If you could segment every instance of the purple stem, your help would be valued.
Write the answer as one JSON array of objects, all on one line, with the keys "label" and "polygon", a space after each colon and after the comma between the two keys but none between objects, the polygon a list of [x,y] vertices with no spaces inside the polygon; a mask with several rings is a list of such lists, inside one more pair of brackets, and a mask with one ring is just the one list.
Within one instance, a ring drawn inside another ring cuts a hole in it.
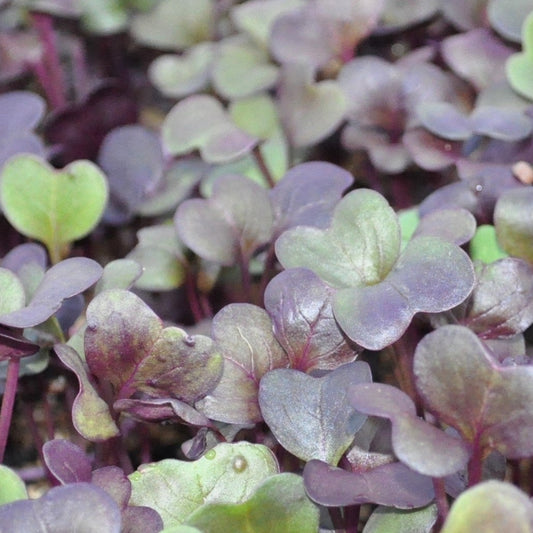
[{"label": "purple stem", "polygon": [[445,484],[443,478],[432,478],[433,485],[435,493],[437,509],[438,509],[438,518],[437,522],[439,527],[445,522],[449,509],[449,505],[445,490]]},{"label": "purple stem", "polygon": [[189,269],[186,276],[186,280],[185,284],[187,297],[190,309],[193,316],[195,322],[201,321],[204,317],[202,306],[199,301],[196,286],[195,284],[196,280],[194,273]]},{"label": "purple stem", "polygon": [[472,487],[481,481],[482,477],[482,467],[483,461],[482,454],[482,450],[479,444],[479,435],[477,434],[473,443],[473,452],[470,460],[468,464],[468,487]]},{"label": "purple stem", "polygon": [[3,463],[4,457],[13,411],[17,388],[20,363],[20,359],[14,357],[9,359],[3,397],[0,412],[0,463]]},{"label": "purple stem", "polygon": [[253,150],[253,154],[256,163],[258,167],[270,188],[273,188],[275,185],[275,181],[270,171],[267,166],[262,154],[259,146],[255,146]]},{"label": "purple stem", "polygon": [[34,28],[36,29],[43,47],[43,66],[47,68],[50,74],[49,79],[49,92],[47,93],[51,106],[55,108],[61,107],[66,104],[63,76],[58,53],[56,39],[53,26],[53,20],[51,16],[47,14],[34,12],[31,16]]},{"label": "purple stem", "polygon": [[344,507],[344,513],[345,533],[358,533],[358,526],[360,514],[360,505],[353,505],[351,506]]},{"label": "purple stem", "polygon": [[334,529],[342,531],[344,528],[344,522],[340,508],[336,507],[329,507],[328,510]]}]

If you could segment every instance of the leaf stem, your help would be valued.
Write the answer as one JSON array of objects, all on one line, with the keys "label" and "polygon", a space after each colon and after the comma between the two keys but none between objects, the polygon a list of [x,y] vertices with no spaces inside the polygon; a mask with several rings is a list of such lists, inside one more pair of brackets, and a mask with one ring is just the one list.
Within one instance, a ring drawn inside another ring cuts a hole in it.
[{"label": "leaf stem", "polygon": [[195,322],[198,322],[205,318],[204,315],[201,304],[200,304],[196,287],[195,280],[196,282],[196,277],[190,268],[188,270],[186,276],[185,287],[189,306]]},{"label": "leaf stem", "polygon": [[275,181],[266,163],[262,154],[259,146],[255,146],[252,152],[256,163],[258,167],[270,188],[273,188],[275,185]]},{"label": "leaf stem", "polygon": [[445,490],[445,484],[443,478],[432,478],[433,485],[435,493],[435,499],[438,511],[438,524],[437,531],[445,521],[448,514],[449,509],[449,505]]},{"label": "leaf stem", "polygon": [[20,358],[11,357],[8,362],[7,372],[2,403],[0,411],[0,463],[3,462],[12,417],[18,382],[18,378],[20,365]]},{"label": "leaf stem", "polygon": [[34,12],[31,16],[32,23],[39,36],[43,49],[42,67],[44,67],[48,80],[48,87],[47,96],[52,107],[57,108],[62,107],[66,103],[63,77],[57,48],[56,37],[54,31],[52,18],[49,14]]},{"label": "leaf stem", "polygon": [[341,532],[344,528],[344,522],[340,508],[336,507],[328,507],[327,509],[331,519],[332,524],[335,530],[341,530]]},{"label": "leaf stem", "polygon": [[360,505],[353,505],[344,507],[344,527],[346,533],[357,533],[360,514]]},{"label": "leaf stem", "polygon": [[244,256],[242,250],[239,255],[239,262],[238,262],[241,274],[241,279],[244,297],[245,301],[249,303],[253,303],[252,298],[252,282],[250,273],[249,268],[249,258]]},{"label": "leaf stem", "polygon": [[483,462],[482,451],[479,444],[479,435],[476,435],[473,445],[473,451],[472,455],[468,464],[468,487],[472,487],[481,481],[482,477],[482,464]]}]

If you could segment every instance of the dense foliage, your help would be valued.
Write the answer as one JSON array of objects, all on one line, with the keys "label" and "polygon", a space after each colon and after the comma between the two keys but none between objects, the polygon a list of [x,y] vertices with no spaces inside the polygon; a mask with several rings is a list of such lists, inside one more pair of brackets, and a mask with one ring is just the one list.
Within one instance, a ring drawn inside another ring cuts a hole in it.
[{"label": "dense foliage", "polygon": [[335,531],[374,533],[533,532],[533,344],[533,1],[517,0],[0,0],[0,532],[11,533],[46,531],[149,533],[307,533]]}]

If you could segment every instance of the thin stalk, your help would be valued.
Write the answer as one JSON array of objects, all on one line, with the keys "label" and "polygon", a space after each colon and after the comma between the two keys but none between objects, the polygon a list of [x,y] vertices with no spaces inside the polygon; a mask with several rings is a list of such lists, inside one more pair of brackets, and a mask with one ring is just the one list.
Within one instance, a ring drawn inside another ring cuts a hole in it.
[{"label": "thin stalk", "polygon": [[9,359],[8,364],[2,404],[0,410],[0,463],[3,463],[11,421],[12,417],[18,382],[18,378],[20,365],[20,358],[15,358],[13,357]]},{"label": "thin stalk", "polygon": [[188,301],[191,312],[195,321],[198,322],[205,318],[201,303],[200,303],[196,287],[196,277],[193,272],[189,269],[186,276],[185,287]]},{"label": "thin stalk", "polygon": [[340,508],[336,507],[329,507],[328,512],[330,516],[332,524],[335,530],[341,530],[341,532],[344,528],[344,521]]},{"label": "thin stalk", "polygon": [[246,302],[252,303],[252,282],[250,273],[249,268],[249,258],[245,257],[242,251],[239,255],[239,262],[238,262],[241,274],[241,279],[244,297]]},{"label": "thin stalk", "polygon": [[346,533],[358,533],[358,526],[360,515],[360,505],[353,505],[351,506],[344,507],[344,527]]},{"label": "thin stalk", "polygon": [[51,16],[47,14],[34,12],[31,17],[33,25],[39,36],[43,49],[43,62],[45,67],[48,71],[50,80],[48,97],[52,107],[57,108],[61,107],[66,104],[65,95],[65,90],[63,76],[57,48],[56,37],[53,26],[53,20]]},{"label": "thin stalk", "polygon": [[435,494],[436,503],[438,511],[438,527],[442,526],[445,521],[448,514],[449,509],[449,505],[445,490],[445,484],[443,478],[432,478],[433,485]]},{"label": "thin stalk", "polygon": [[275,239],[273,237],[269,246],[264,263],[264,267],[259,286],[259,297],[262,301],[264,293],[266,286],[270,280],[273,276],[276,262],[275,245],[274,247]]},{"label": "thin stalk", "polygon": [[258,167],[270,188],[275,187],[275,181],[264,159],[259,146],[256,146],[252,152],[256,163]]},{"label": "thin stalk", "polygon": [[472,487],[481,481],[482,477],[482,466],[483,462],[482,451],[479,445],[479,435],[476,435],[473,445],[473,451],[472,455],[468,464],[468,487]]}]

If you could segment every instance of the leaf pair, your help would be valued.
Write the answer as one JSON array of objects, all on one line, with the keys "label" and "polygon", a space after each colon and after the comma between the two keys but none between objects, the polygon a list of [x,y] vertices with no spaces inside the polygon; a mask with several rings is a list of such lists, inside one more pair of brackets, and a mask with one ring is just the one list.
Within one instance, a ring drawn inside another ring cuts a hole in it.
[{"label": "leaf pair", "polygon": [[283,233],[276,242],[276,253],[284,268],[307,267],[336,290],[333,302],[334,315],[344,332],[355,342],[366,348],[378,350],[394,342],[404,333],[415,313],[420,311],[435,313],[454,307],[466,299],[474,284],[474,270],[468,256],[456,245],[435,237],[423,236],[412,239],[401,254],[399,222],[395,213],[380,194],[366,189],[359,189],[348,194],[340,201],[335,209],[331,226],[326,230],[310,227],[297,227]]}]

